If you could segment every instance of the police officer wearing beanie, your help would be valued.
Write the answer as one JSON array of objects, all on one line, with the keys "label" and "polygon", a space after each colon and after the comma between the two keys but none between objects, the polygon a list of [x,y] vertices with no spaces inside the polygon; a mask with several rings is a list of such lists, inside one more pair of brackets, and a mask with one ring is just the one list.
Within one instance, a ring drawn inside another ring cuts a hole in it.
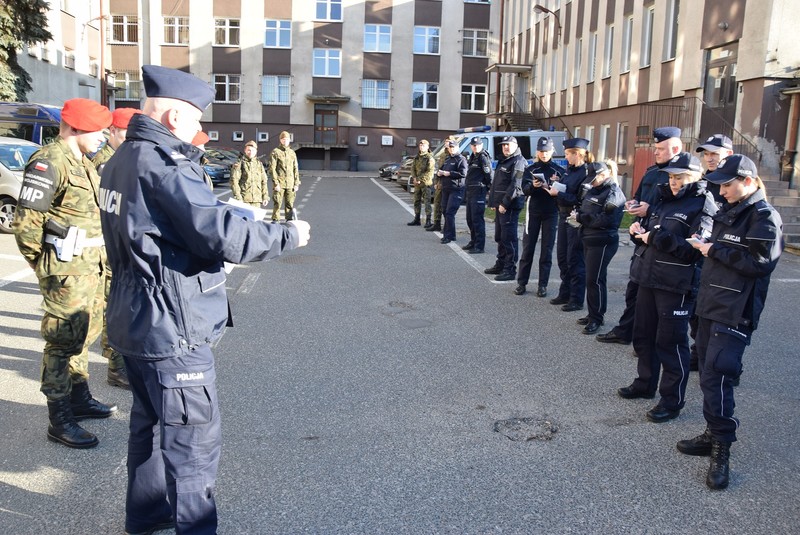
[{"label": "police officer wearing beanie", "polygon": [[442,205],[444,213],[444,221],[442,245],[456,240],[455,221],[455,216],[463,200],[465,179],[468,167],[466,158],[459,151],[459,147],[457,141],[445,141],[447,156],[443,164],[437,172],[442,193]]},{"label": "police officer wearing beanie", "polygon": [[558,219],[557,199],[549,194],[548,189],[551,183],[558,181],[565,172],[564,168],[552,161],[552,157],[555,148],[552,139],[542,136],[537,143],[535,162],[526,168],[523,178],[522,189],[527,198],[526,203],[527,212],[522,241],[522,252],[520,256],[517,279],[518,284],[514,291],[515,296],[525,294],[529,279],[537,242],[541,233],[541,247],[538,266],[538,282],[537,297],[546,297],[549,278],[552,265],[552,253],[555,242]]},{"label": "police officer wearing beanie", "polygon": [[112,123],[112,114],[107,108],[91,100],[78,98],[66,101],[62,110],[59,137],[32,155],[25,169],[21,190],[12,226],[19,250],[35,272],[43,298],[44,315],[40,326],[44,344],[40,391],[46,396],[49,415],[48,439],[73,448],[92,448],[100,442],[96,436],[79,425],[77,421],[87,418],[107,418],[118,409],[116,405],[108,406],[93,399],[88,386],[88,350],[101,332],[103,321],[106,254],[100,225],[99,177],[94,166],[86,155],[95,153],[105,140],[103,130]]},{"label": "police officer wearing beanie", "polygon": [[485,228],[485,220],[486,194],[492,180],[492,172],[491,159],[484,147],[482,137],[473,137],[470,142],[470,155],[468,159],[468,169],[465,182],[466,200],[466,220],[470,233],[470,241],[461,248],[472,254],[480,254],[484,252],[486,235]]},{"label": "police officer wearing beanie", "polygon": [[[701,255],[686,239],[694,234],[709,235],[716,205],[700,179],[701,169],[699,160],[689,153],[683,152],[675,156],[663,170],[669,174],[669,184],[658,185],[659,197],[649,208],[649,215],[640,222],[636,221],[630,227],[629,232],[636,247],[630,270],[631,280],[638,285],[633,343],[638,362],[637,367],[638,375],[631,385],[617,390],[620,396],[627,399],[654,397],[657,385],[661,397],[658,403],[646,413],[647,419],[658,424],[678,416],[685,403],[685,392],[689,374],[688,326],[693,304],[693,284],[696,274],[696,265]],[[659,375],[662,368],[663,372],[659,385]]]},{"label": "police officer wearing beanie", "polygon": [[696,307],[699,323],[696,341],[700,364],[700,384],[703,394],[703,414],[707,424],[706,431],[697,437],[677,442],[677,449],[686,455],[711,456],[705,484],[711,489],[720,490],[728,487],[730,446],[735,440],[739,422],[734,416],[734,396],[733,379],[740,373],[743,354],[757,328],[766,300],[770,279],[783,249],[782,222],[778,213],[767,201],[765,189],[754,163],[746,156],[734,154],[721,161],[714,172],[705,175],[705,179],[720,186],[720,193],[726,202],[713,218],[713,227],[709,239],[692,244],[704,257],[704,261]]},{"label": "police officer wearing beanie", "polygon": [[142,80],[147,95],[142,114],[132,118],[126,140],[106,166],[100,189],[103,231],[114,276],[107,314],[109,343],[125,357],[133,396],[127,459],[128,475],[125,528],[127,533],[149,533],[175,525],[176,533],[211,534],[218,532],[214,491],[221,446],[220,418],[215,381],[215,364],[210,345],[220,336],[228,320],[223,262],[239,263],[272,258],[287,250],[305,245],[309,238],[309,224],[295,220],[284,225],[243,218],[236,208],[219,201],[207,186],[199,162],[202,152],[190,143],[200,129],[202,113],[215,97],[210,85],[186,72],[147,64],[142,69]]}]

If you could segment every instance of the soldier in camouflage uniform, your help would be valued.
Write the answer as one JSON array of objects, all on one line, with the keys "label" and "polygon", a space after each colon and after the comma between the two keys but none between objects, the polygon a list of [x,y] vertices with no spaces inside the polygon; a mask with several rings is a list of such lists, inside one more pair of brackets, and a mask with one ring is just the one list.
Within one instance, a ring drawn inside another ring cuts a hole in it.
[{"label": "soldier in camouflage uniform", "polygon": [[41,379],[41,391],[47,398],[50,423],[47,434],[48,439],[76,448],[88,448],[98,445],[98,438],[77,424],[81,418],[108,418],[118,407],[103,404],[92,398],[88,385],[88,348],[100,335],[104,309],[104,272],[106,260],[99,215],[99,177],[94,166],[85,154],[96,152],[104,139],[102,130],[111,124],[111,113],[106,107],[88,99],[71,99],[64,104],[59,138],[32,155],[26,167],[13,226],[18,248],[36,273],[43,298],[44,315],[40,330],[45,341]]},{"label": "soldier in camouflage uniform", "polygon": [[273,150],[270,156],[270,175],[273,181],[273,204],[272,221],[279,221],[281,205],[285,203],[285,212],[287,221],[295,219],[294,208],[295,197],[300,184],[299,169],[296,154],[289,146],[290,142],[290,135],[286,130],[279,135],[280,145]]},{"label": "soldier in camouflage uniform", "polygon": [[426,227],[431,226],[431,196],[430,187],[432,187],[435,168],[435,161],[432,155],[429,151],[429,142],[424,139],[418,143],[419,153],[414,159],[411,170],[411,178],[414,184],[414,206],[415,216],[413,221],[407,224],[410,226],[419,226],[421,223],[420,218],[423,199],[424,199],[426,216]]},{"label": "soldier in camouflage uniform", "polygon": [[[438,174],[435,174],[433,179],[435,187],[433,203],[433,222],[430,226],[426,224],[425,229],[428,231],[442,231],[441,221],[443,213],[442,200],[442,188],[439,179]],[[446,150],[444,150],[436,162],[437,168],[440,168],[443,164],[448,155]],[[446,138],[444,142],[451,141],[456,141],[456,137],[452,135]]]},{"label": "soldier in camouflage uniform", "polygon": [[[106,144],[92,158],[92,162],[95,166],[101,175],[106,162],[111,158],[116,150],[125,140],[130,119],[135,113],[141,113],[137,108],[116,108],[112,113],[112,123],[109,129],[109,134]],[[110,385],[119,387],[129,390],[130,387],[122,355],[111,348],[108,343],[107,329],[104,319],[101,337],[102,354],[108,361],[107,381]],[[106,301],[110,292],[111,280],[110,266],[106,265],[104,292]]]},{"label": "soldier in camouflage uniform", "polygon": [[[255,141],[248,141],[244,148],[244,155],[231,167],[231,187],[233,198],[256,207],[266,206],[269,201],[269,193],[266,172],[261,162],[257,157],[257,145]],[[287,211],[290,209],[287,203]]]}]

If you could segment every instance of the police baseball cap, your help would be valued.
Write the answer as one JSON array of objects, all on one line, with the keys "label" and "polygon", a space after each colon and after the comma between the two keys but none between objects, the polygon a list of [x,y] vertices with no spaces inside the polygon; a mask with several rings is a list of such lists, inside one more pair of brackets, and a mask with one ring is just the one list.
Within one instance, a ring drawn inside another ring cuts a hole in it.
[{"label": "police baseball cap", "polygon": [[541,152],[552,151],[554,150],[554,144],[551,138],[545,137],[541,137],[538,141],[536,150]]},{"label": "police baseball cap", "polygon": [[473,137],[472,139],[471,137],[470,145],[476,146],[477,145],[483,144],[483,142],[481,138],[479,137]]},{"label": "police baseball cap", "polygon": [[457,147],[458,145],[456,141],[452,139],[447,139],[444,143],[445,147]]},{"label": "police baseball cap", "polygon": [[516,144],[517,142],[516,138],[513,136],[505,136],[500,140],[500,145],[514,143]]},{"label": "police baseball cap", "polygon": [[143,65],[142,70],[142,78],[146,94],[148,98],[159,97],[181,100],[190,103],[203,112],[211,103],[215,96],[215,91],[208,83],[184,71],[153,65]]},{"label": "police baseball cap", "polygon": [[728,137],[722,134],[715,134],[707,139],[704,144],[698,146],[695,150],[697,152],[701,152],[705,151],[716,152],[722,149],[733,150],[732,140]]},{"label": "police baseball cap", "polygon": [[653,130],[653,134],[654,140],[656,143],[664,141],[671,138],[681,138],[681,130],[676,127],[660,127]]},{"label": "police baseball cap", "polygon": [[735,154],[722,159],[719,163],[715,171],[705,175],[706,180],[715,184],[725,184],[739,177],[758,177],[758,172],[756,166],[752,160],[746,156],[739,154]]},{"label": "police baseball cap", "polygon": [[112,125],[120,129],[127,129],[132,116],[142,112],[136,108],[126,107],[115,109],[112,113]]},{"label": "police baseball cap", "polygon": [[595,176],[604,172],[610,171],[608,167],[604,162],[592,162],[588,164],[588,168],[589,174]]},{"label": "police baseball cap", "polygon": [[571,138],[573,139],[568,139],[563,142],[564,149],[580,149],[587,150],[589,145],[589,140],[584,138]]},{"label": "police baseball cap", "polygon": [[678,174],[686,172],[695,172],[700,173],[702,169],[699,159],[693,155],[687,152],[680,152],[671,159],[670,159],[666,166],[662,171],[672,174]]},{"label": "police baseball cap", "polygon": [[97,132],[109,127],[112,123],[112,113],[108,108],[91,99],[79,98],[75,98],[66,101],[62,109],[61,117],[64,122],[71,127],[81,131],[90,132]]}]

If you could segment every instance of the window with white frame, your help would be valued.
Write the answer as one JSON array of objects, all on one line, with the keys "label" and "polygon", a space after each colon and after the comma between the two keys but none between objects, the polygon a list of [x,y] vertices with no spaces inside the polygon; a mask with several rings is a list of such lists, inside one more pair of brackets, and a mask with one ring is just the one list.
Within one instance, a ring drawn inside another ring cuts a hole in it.
[{"label": "window with white frame", "polygon": [[121,44],[131,44],[138,43],[138,16],[134,15],[112,15],[111,34],[111,42]]},{"label": "window with white frame", "polygon": [[337,21],[342,21],[342,0],[316,0],[316,20]]},{"label": "window with white frame", "polygon": [[654,14],[655,8],[651,6],[644,15],[643,18],[642,39],[640,55],[641,59],[640,63],[640,67],[646,67],[650,66],[651,62],[652,35],[653,31]]},{"label": "window with white frame", "polygon": [[609,124],[605,124],[600,126],[599,140],[596,146],[595,151],[598,160],[602,161],[607,158],[608,154],[608,148],[607,146],[609,138],[611,125]]},{"label": "window with white frame", "polygon": [[213,84],[215,92],[215,97],[214,102],[223,103],[238,103],[241,99],[241,75],[235,74],[213,74]]},{"label": "window with white frame", "polygon": [[438,83],[420,82],[414,82],[412,85],[412,109],[418,110],[438,111]]},{"label": "window with white frame", "polygon": [[666,21],[663,54],[663,61],[667,61],[675,59],[677,51],[678,30],[678,21],[680,2],[679,0],[667,0]]},{"label": "window with white frame", "polygon": [[586,139],[589,141],[589,149],[590,151],[594,151],[595,149],[593,145],[594,133],[594,126],[586,126],[586,133],[584,137]]},{"label": "window with white frame", "polygon": [[264,75],[262,78],[262,96],[261,100],[263,105],[290,105],[290,76],[286,75]]},{"label": "window with white frame", "polygon": [[461,111],[468,112],[475,112],[486,113],[486,105],[487,87],[483,85],[463,84],[461,91]]},{"label": "window with white frame", "polygon": [[537,92],[538,86],[539,72],[538,67],[538,63],[533,63],[531,71],[532,75],[532,79],[529,86],[532,92]]},{"label": "window with white frame", "polygon": [[439,54],[440,36],[440,27],[419,26],[415,26],[414,30],[413,53],[418,54]]},{"label": "window with white frame", "polygon": [[580,126],[576,126],[573,130],[574,130],[574,137],[577,138],[581,137],[581,128]]},{"label": "window with white frame", "polygon": [[291,48],[291,20],[265,19],[265,35],[264,48]]},{"label": "window with white frame", "polygon": [[548,60],[548,56],[542,56],[540,66],[539,86],[536,92],[540,95],[542,95],[546,92],[548,73],[547,68]]},{"label": "window with white frame", "polygon": [[317,77],[326,77],[337,78],[341,77],[341,49],[325,49],[317,48],[313,50],[312,76]]},{"label": "window with white frame", "polygon": [[164,44],[171,45],[188,45],[189,41],[189,21],[188,17],[168,17],[163,17],[164,33]]},{"label": "window with white frame", "polygon": [[139,71],[117,71],[115,77],[114,86],[116,89],[115,96],[115,100],[122,101],[138,101],[143,97],[141,80]]},{"label": "window with white frame", "polygon": [[462,33],[463,37],[463,57],[488,57],[488,30],[468,29],[464,29]]},{"label": "window with white frame", "polygon": [[390,109],[390,80],[363,79],[362,82],[362,108],[379,109]]},{"label": "window with white frame", "polygon": [[595,81],[596,67],[597,36],[597,32],[593,32],[590,36],[588,57],[587,74],[587,83],[591,83]]},{"label": "window with white frame", "polygon": [[621,73],[625,73],[630,71],[630,58],[632,50],[633,18],[634,17],[630,16],[625,18],[623,24],[622,47],[620,70]]},{"label": "window with white frame", "polygon": [[613,56],[614,32],[614,25],[606,25],[604,48],[603,63],[601,77],[606,78],[611,76]]},{"label": "window with white frame", "polygon": [[565,91],[568,87],[568,45],[561,46],[561,57],[562,61],[561,70],[561,89]]},{"label": "window with white frame", "polygon": [[573,77],[572,82],[573,86],[578,86],[581,82],[582,54],[582,44],[583,39],[581,38],[577,40],[575,48],[575,53],[573,69]]},{"label": "window with white frame", "polygon": [[549,86],[548,90],[551,93],[555,92],[557,83],[557,71],[558,61],[557,56],[555,51],[552,51],[550,55],[551,55],[551,71],[549,79]]},{"label": "window with white frame", "polygon": [[365,24],[364,35],[364,52],[370,52],[391,53],[391,47],[392,29],[390,25],[374,24]]},{"label": "window with white frame", "polygon": [[221,46],[239,46],[240,42],[240,19],[219,19],[215,19],[215,30],[214,45]]},{"label": "window with white frame", "polygon": [[628,126],[628,122],[618,123],[617,132],[615,158],[618,164],[623,165],[627,165],[627,148]]}]

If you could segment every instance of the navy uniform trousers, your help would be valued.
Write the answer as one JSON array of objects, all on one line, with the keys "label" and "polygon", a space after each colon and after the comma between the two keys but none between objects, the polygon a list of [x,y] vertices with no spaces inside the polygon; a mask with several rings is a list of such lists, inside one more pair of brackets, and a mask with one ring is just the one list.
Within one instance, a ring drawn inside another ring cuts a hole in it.
[{"label": "navy uniform trousers", "polygon": [[740,422],[733,416],[735,407],[733,381],[741,372],[743,354],[751,339],[751,330],[742,327],[736,328],[698,316],[698,329],[695,341],[699,360],[700,384],[703,394],[703,413],[712,436],[719,441],[730,443],[736,441],[736,431]]},{"label": "navy uniform trousers", "polygon": [[[535,251],[538,239],[541,232],[541,244],[538,268],[538,286],[547,288],[552,264],[552,253],[555,242],[558,219],[558,213],[554,211],[545,214],[529,210],[527,214],[527,222],[522,241],[522,252],[520,258],[517,280],[520,285],[528,285]],[[530,202],[530,196],[527,201],[528,206]]]},{"label": "navy uniform trousers", "polygon": [[495,232],[494,237],[497,244],[497,264],[501,266],[504,273],[516,274],[516,266],[519,256],[518,233],[518,221],[521,210],[519,209],[507,208],[505,213],[501,214],[497,209],[495,215]]},{"label": "navy uniform trousers", "polygon": [[482,250],[485,248],[485,241],[486,235],[485,226],[486,186],[468,186],[466,189],[466,219],[467,225],[470,231],[470,241],[473,245],[475,249]]},{"label": "navy uniform trousers", "polygon": [[[661,397],[659,404],[669,410],[682,409],[685,403],[685,393],[689,375],[688,321],[694,305],[689,295],[639,286],[637,294],[635,323],[633,333],[633,347],[638,359],[638,376],[633,383],[634,390],[655,393],[657,386]],[[659,386],[659,375],[663,366],[663,373]]]},{"label": "navy uniform trousers", "polygon": [[558,294],[558,298],[567,299],[572,303],[583,306],[585,291],[585,266],[583,252],[583,245],[579,228],[575,228],[565,221],[569,214],[559,210],[558,220],[556,249],[558,266],[560,271],[561,283]]},{"label": "navy uniform trousers", "polygon": [[455,216],[461,204],[464,193],[464,187],[445,190],[442,190],[441,198],[442,208],[444,212],[444,217],[443,238],[456,241]]},{"label": "navy uniform trousers", "polygon": [[616,234],[610,237],[603,243],[596,239],[589,243],[584,242],[584,254],[586,270],[586,302],[590,321],[603,322],[605,313],[607,309],[607,269],[611,261],[619,249],[619,236]]},{"label": "navy uniform trousers", "polygon": [[133,398],[130,420],[130,434],[128,448],[128,481],[126,511],[126,532],[143,531],[171,517],[175,519],[176,533],[215,534],[217,529],[217,515],[214,490],[221,445],[221,430],[215,381],[214,357],[209,346],[201,346],[189,355],[159,360],[147,360],[125,357]]}]

